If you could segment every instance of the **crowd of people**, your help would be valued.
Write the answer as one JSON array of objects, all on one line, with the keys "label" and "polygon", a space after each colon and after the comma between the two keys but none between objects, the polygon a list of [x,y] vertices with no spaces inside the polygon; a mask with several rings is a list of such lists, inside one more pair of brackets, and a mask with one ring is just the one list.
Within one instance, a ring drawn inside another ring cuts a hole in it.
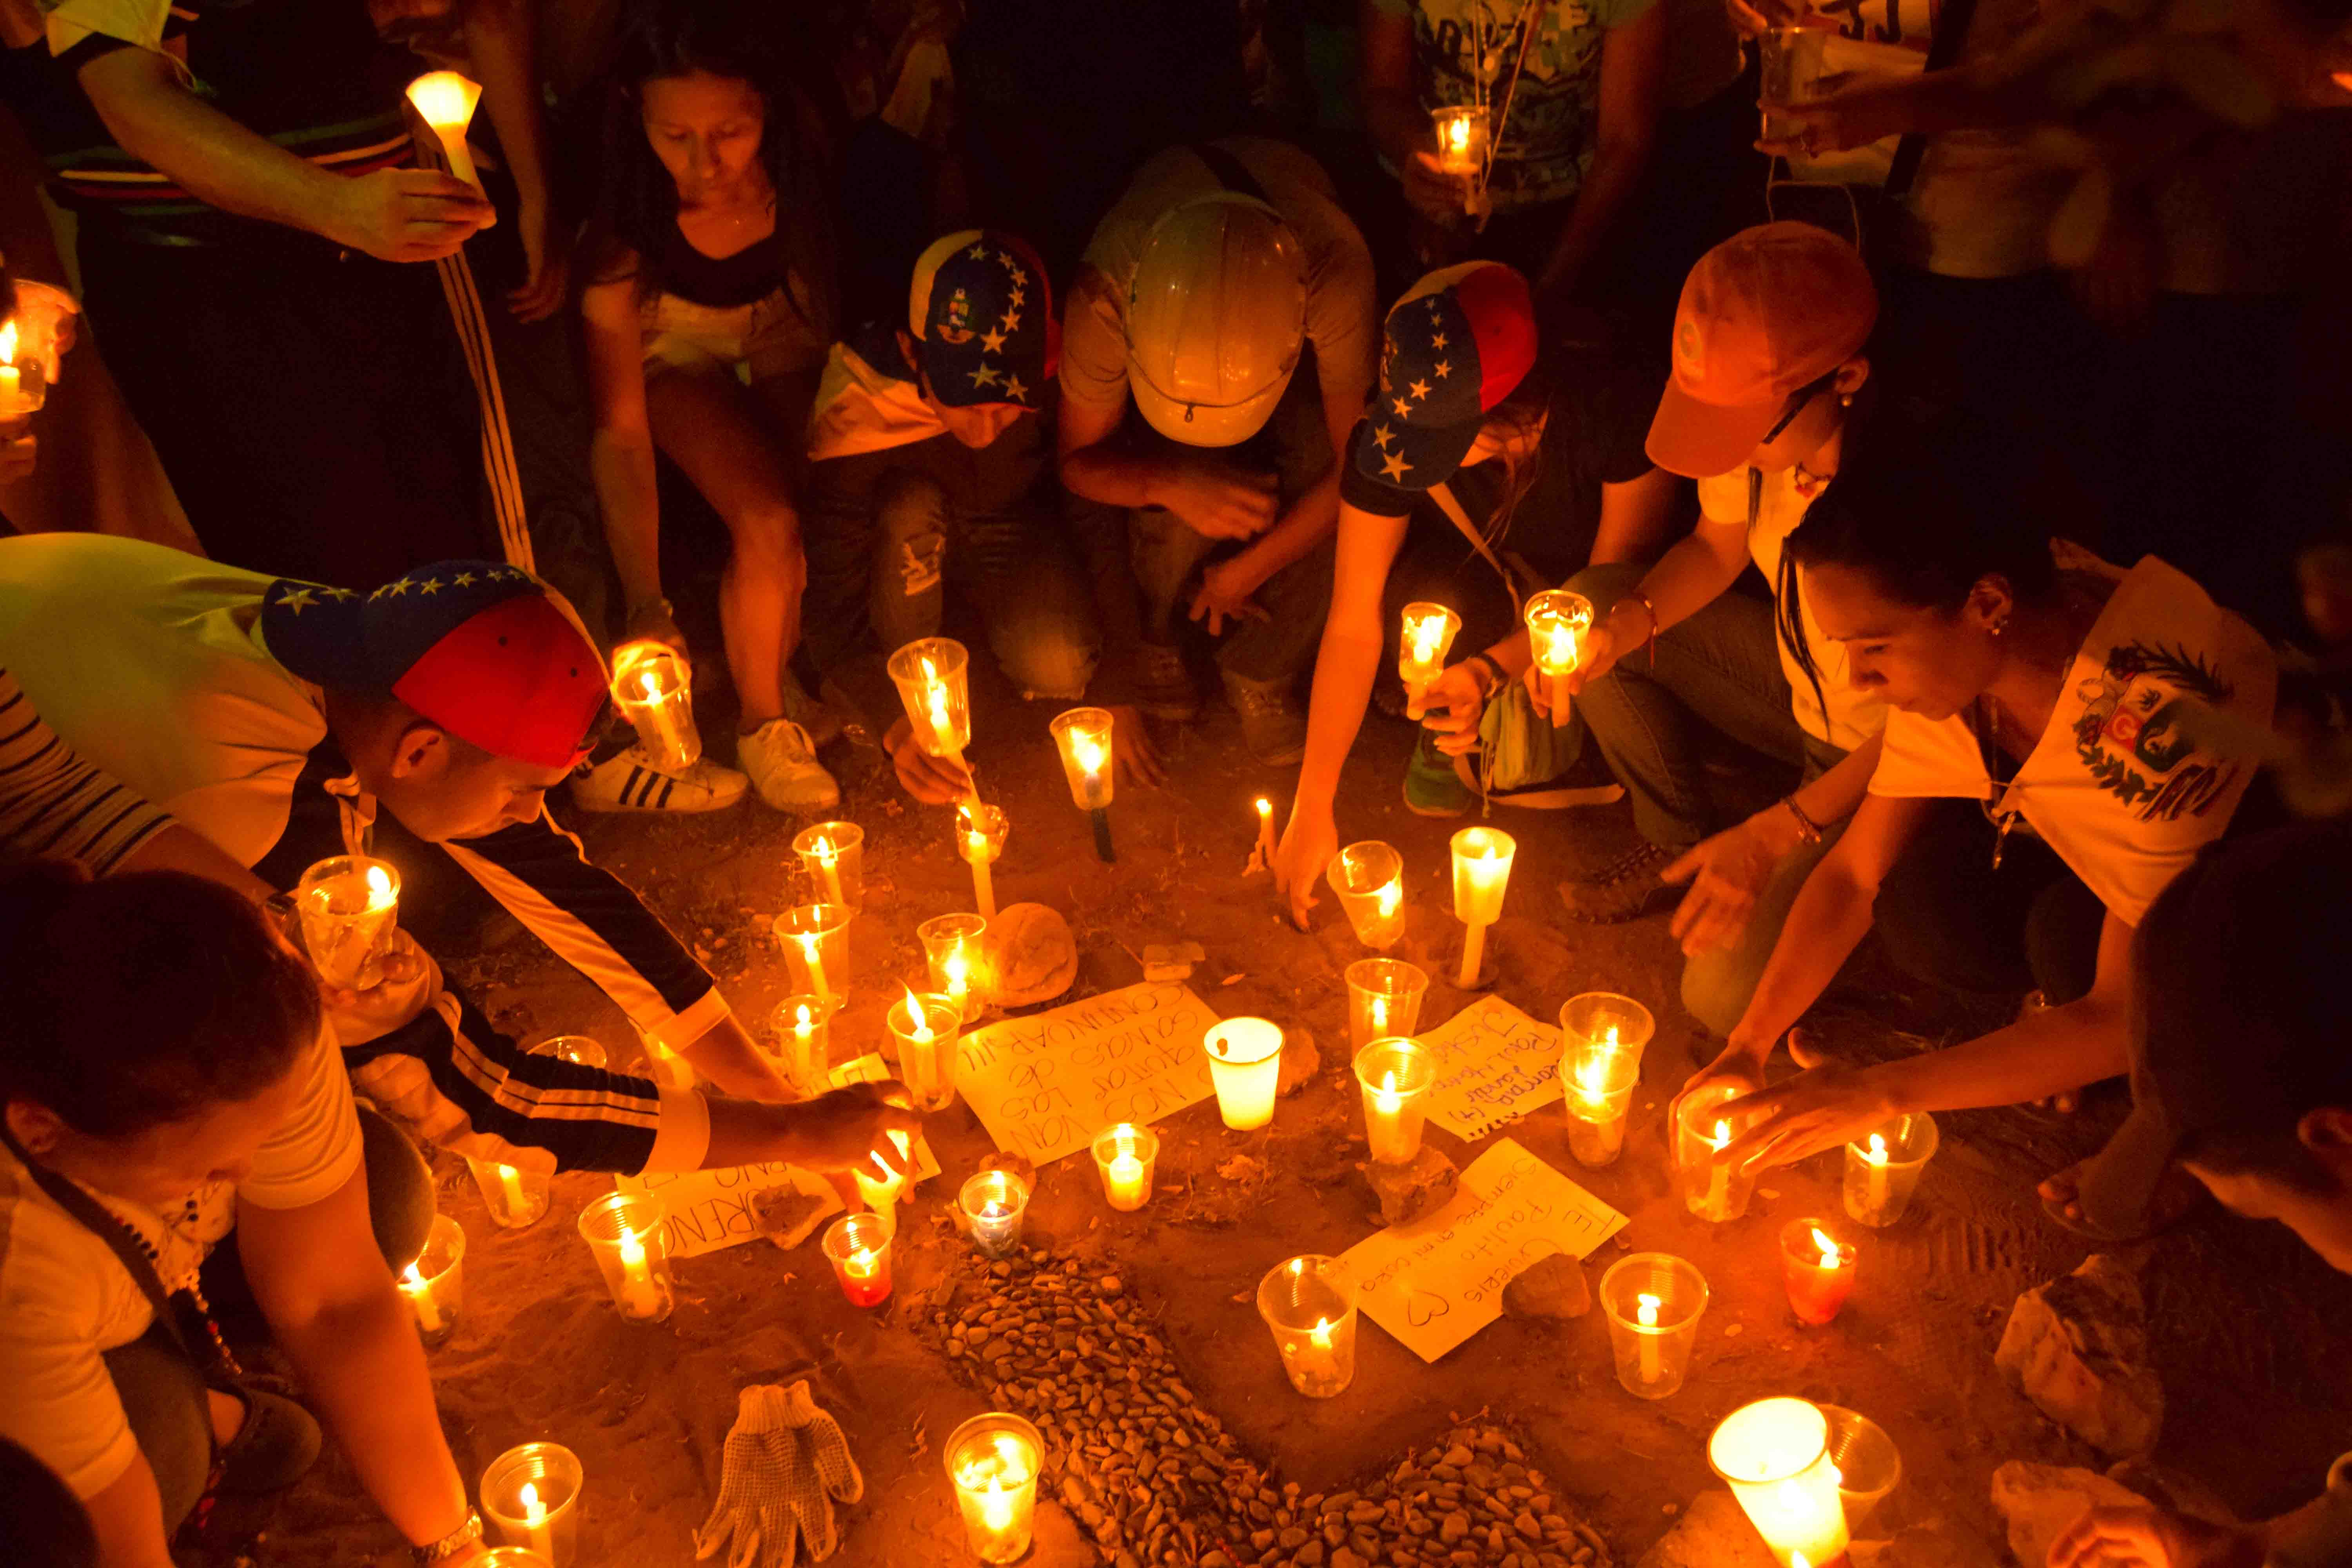
[{"label": "crowd of people", "polygon": [[[1732,1162],[1800,1161],[1893,1114],[2039,1101],[2127,1077],[2135,1110],[2103,1153],[2042,1185],[2051,1220],[2103,1241],[2150,1234],[2197,1184],[2352,1272],[2352,1067],[2330,982],[2352,953],[2352,827],[2287,809],[2344,795],[2265,764],[2339,754],[2352,477],[2352,28],[2340,0],[2137,6],[1757,0],[0,0],[0,244],[13,336],[0,336],[0,1509],[31,1562],[155,1568],[207,1523],[206,1496],[288,1486],[331,1431],[419,1563],[465,1564],[483,1551],[393,1278],[423,1247],[434,1201],[420,1144],[534,1171],[667,1172],[781,1160],[835,1174],[901,1166],[890,1085],[796,1097],[701,964],[550,812],[830,811],[840,746],[879,747],[907,796],[945,809],[971,782],[911,733],[884,666],[903,643],[970,626],[1021,700],[1110,707],[1122,779],[1165,784],[1164,745],[1221,696],[1262,770],[1297,770],[1271,880],[1302,928],[1343,834],[1342,780],[1373,707],[1419,725],[1401,790],[1422,816],[1553,811],[1570,874],[1549,919],[1606,923],[1671,910],[1685,1007],[1718,1051],[1681,1091],[1731,1096]],[[323,984],[293,940],[283,897],[311,862],[373,847],[415,876],[478,888],[722,1092],[712,1097],[522,1050],[405,934],[368,991]],[[2236,1531],[2148,1510],[2096,1510],[2053,1548],[2053,1568],[2352,1563],[2352,1463],[2308,1510]],[[1955,1047],[1864,1067],[1823,1055],[1800,1026],[1871,933],[1895,966],[1948,990],[2016,1000],[2013,1022]],[[686,764],[635,745],[609,704],[611,653],[634,643],[674,649],[735,742]],[[403,95],[430,68],[480,84],[470,170],[447,157]],[[1405,604],[1444,604],[1461,626],[1450,664],[1410,691],[1393,675]],[[1570,674],[1538,671],[1522,606],[1564,587],[1593,612]],[[1759,135],[1759,64],[1796,29],[1824,62]],[[282,1348],[309,1408],[245,1381],[222,1331],[241,1322]],[[1635,847],[1580,861],[1579,807],[1623,795]],[[1474,151],[1437,132],[1461,108],[1479,116]]]}]

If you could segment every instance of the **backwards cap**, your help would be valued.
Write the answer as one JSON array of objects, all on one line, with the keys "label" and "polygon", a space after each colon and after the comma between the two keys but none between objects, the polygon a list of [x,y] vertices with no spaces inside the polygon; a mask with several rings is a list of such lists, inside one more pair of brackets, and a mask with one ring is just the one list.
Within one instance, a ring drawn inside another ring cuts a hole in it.
[{"label": "backwards cap", "polygon": [[1483,427],[1486,416],[1517,389],[1537,361],[1537,337],[1530,291],[1524,277],[1506,264],[1474,260],[1424,275],[1391,310],[1386,320],[1379,378],[1368,409],[1349,444],[1358,471],[1403,490],[1424,491],[1452,478]]}]

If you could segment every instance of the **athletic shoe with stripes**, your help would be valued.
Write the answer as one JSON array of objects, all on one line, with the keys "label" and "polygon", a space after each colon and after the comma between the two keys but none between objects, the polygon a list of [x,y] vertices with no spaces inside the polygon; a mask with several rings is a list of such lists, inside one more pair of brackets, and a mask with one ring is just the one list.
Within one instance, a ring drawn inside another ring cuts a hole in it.
[{"label": "athletic shoe with stripes", "polygon": [[571,784],[572,801],[584,810],[612,813],[701,813],[724,809],[740,802],[751,787],[746,774],[703,759],[677,773],[656,768],[640,745],[633,747],[574,777]]}]

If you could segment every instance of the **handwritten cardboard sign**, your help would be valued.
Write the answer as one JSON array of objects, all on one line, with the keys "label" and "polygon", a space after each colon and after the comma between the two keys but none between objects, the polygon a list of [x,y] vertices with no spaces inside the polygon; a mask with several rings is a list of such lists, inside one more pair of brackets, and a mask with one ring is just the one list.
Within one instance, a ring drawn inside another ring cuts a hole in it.
[{"label": "handwritten cardboard sign", "polygon": [[1121,1122],[1149,1123],[1204,1099],[1213,1092],[1202,1039],[1219,1016],[1182,984],[1144,982],[1034,1016],[1010,1018],[969,1033],[959,1042],[958,1089],[1003,1152],[1023,1153],[1040,1166],[1087,1147],[1102,1129]]},{"label": "handwritten cardboard sign", "polygon": [[[662,1198],[670,1257],[694,1257],[749,1240],[760,1234],[751,1205],[757,1193],[787,1185],[820,1202],[822,1214],[838,1212],[843,1206],[830,1183],[814,1173],[782,1163],[762,1163],[745,1166],[615,1176],[616,1190],[656,1194]],[[863,1081],[879,1081],[892,1077],[890,1067],[877,1055],[871,1054],[831,1069],[831,1087]],[[939,1173],[940,1167],[924,1141],[914,1145],[916,1171],[909,1186]]]},{"label": "handwritten cardboard sign", "polygon": [[1424,1360],[1432,1363],[1500,1316],[1503,1287],[1521,1270],[1556,1251],[1581,1259],[1628,1222],[1622,1215],[1511,1140],[1504,1138],[1462,1173],[1457,1194],[1446,1205],[1414,1224],[1383,1229],[1349,1250],[1342,1258],[1357,1286],[1362,1311]]},{"label": "handwritten cardboard sign", "polygon": [[1436,1058],[1436,1078],[1427,1101],[1431,1119],[1467,1142],[1476,1142],[1504,1124],[1561,1096],[1559,1074],[1562,1048],[1558,1029],[1537,1022],[1501,998],[1489,994],[1437,1028],[1416,1037]]}]

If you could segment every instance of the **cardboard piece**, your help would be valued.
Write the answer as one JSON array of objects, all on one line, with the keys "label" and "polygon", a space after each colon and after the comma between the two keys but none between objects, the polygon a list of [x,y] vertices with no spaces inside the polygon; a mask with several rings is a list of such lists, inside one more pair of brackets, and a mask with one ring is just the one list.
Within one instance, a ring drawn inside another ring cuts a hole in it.
[{"label": "cardboard piece", "polygon": [[1501,1316],[1504,1287],[1520,1271],[1554,1252],[1581,1259],[1627,1223],[1625,1217],[1509,1139],[1503,1139],[1463,1171],[1455,1198],[1419,1222],[1381,1230],[1342,1255],[1364,1313],[1422,1358],[1432,1363]]},{"label": "cardboard piece", "polygon": [[[760,1232],[752,1208],[753,1194],[787,1184],[822,1202],[825,1216],[844,1207],[830,1183],[822,1175],[782,1163],[766,1163],[736,1167],[615,1176],[616,1190],[656,1194],[663,1199],[669,1253],[673,1258],[695,1257],[759,1237]],[[880,1081],[891,1078],[891,1068],[877,1053],[833,1068],[829,1079],[834,1089],[862,1081]],[[917,1167],[908,1190],[940,1171],[926,1142],[918,1139],[913,1149]]]},{"label": "cardboard piece", "polygon": [[1560,1099],[1559,1069],[1563,1047],[1558,1028],[1538,1023],[1499,997],[1486,995],[1443,1025],[1415,1037],[1436,1058],[1436,1077],[1427,1100],[1430,1119],[1466,1142],[1475,1142],[1523,1114]]},{"label": "cardboard piece", "polygon": [[1202,1039],[1219,1016],[1184,984],[1144,982],[1032,1016],[1008,1018],[968,1033],[960,1041],[957,1088],[1001,1150],[1024,1155],[1040,1166],[1087,1147],[1101,1130],[1120,1122],[1149,1123],[1209,1097],[1213,1089]]}]

